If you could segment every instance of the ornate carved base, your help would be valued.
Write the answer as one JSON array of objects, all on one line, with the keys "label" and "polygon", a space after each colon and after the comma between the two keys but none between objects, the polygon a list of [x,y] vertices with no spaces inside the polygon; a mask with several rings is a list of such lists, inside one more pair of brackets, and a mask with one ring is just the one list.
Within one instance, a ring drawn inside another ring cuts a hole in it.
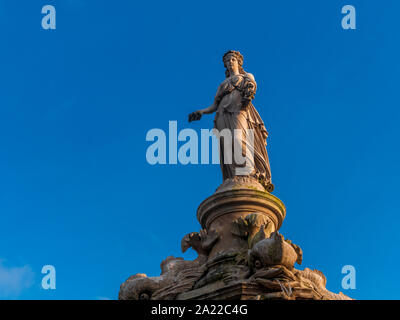
[{"label": "ornate carved base", "polygon": [[185,300],[190,299],[285,299],[289,300],[302,299],[322,299],[326,300],[351,299],[341,293],[337,295],[326,290],[326,278],[319,270],[298,270],[293,267],[295,263],[302,264],[302,251],[300,247],[285,239],[278,231],[285,217],[286,210],[282,202],[276,197],[267,192],[254,187],[254,181],[239,180],[224,183],[213,195],[202,202],[197,210],[197,217],[203,229],[199,233],[195,232],[189,233],[182,239],[181,246],[183,252],[191,247],[199,254],[196,260],[186,261],[181,258],[169,257],[161,263],[161,275],[157,277],[148,277],[144,274],[133,275],[120,286],[119,299]]},{"label": "ornate carved base", "polygon": [[[267,192],[246,188],[240,188],[223,191],[219,191],[202,202],[199,207],[197,213],[197,217],[203,229],[219,233],[220,240],[214,246],[209,254],[209,258],[227,250],[240,250],[246,248],[248,236],[252,237],[259,231],[261,226],[264,226],[264,232],[269,234],[280,229],[286,213],[285,206],[278,198]],[[246,217],[253,213],[256,214],[253,218],[258,221],[245,221]],[[232,233],[232,224],[235,224],[236,229]]]},{"label": "ornate carved base", "polygon": [[231,284],[226,285],[223,281],[219,281],[202,288],[197,289],[184,293],[178,295],[176,299],[179,300],[256,300],[262,291],[259,285],[243,281],[244,282],[238,282]]},{"label": "ornate carved base", "polygon": [[281,288],[277,290],[270,290],[259,284],[245,280],[230,284],[226,284],[221,281],[209,285],[202,288],[179,294],[176,298],[176,300],[350,300],[349,298],[341,293],[336,295],[329,292],[325,295],[317,293],[317,292],[310,288],[297,288],[295,289],[285,288],[283,283]]}]

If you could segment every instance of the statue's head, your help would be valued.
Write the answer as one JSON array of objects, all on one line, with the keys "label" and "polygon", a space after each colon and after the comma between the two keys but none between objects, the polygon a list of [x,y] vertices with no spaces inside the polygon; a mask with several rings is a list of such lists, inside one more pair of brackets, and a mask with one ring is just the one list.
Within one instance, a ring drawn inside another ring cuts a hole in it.
[{"label": "statue's head", "polygon": [[242,66],[243,66],[243,57],[239,51],[229,50],[224,54],[223,59],[224,65],[226,69],[225,73],[226,77],[229,77],[232,72],[244,74],[245,72]]}]

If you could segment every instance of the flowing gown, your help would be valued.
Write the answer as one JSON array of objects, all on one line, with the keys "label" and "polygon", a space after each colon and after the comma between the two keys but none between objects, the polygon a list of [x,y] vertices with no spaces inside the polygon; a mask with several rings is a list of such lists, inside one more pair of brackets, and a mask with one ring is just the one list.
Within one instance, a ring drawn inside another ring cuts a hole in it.
[{"label": "flowing gown", "polygon": [[[219,138],[220,156],[220,163],[224,181],[235,176],[244,175],[251,176],[257,179],[266,187],[271,184],[271,174],[269,161],[266,148],[267,131],[261,118],[251,102],[254,96],[256,89],[256,83],[253,75],[249,73],[245,73],[228,77],[219,87],[215,98],[218,106],[214,122],[214,128],[220,132],[227,128],[231,133],[231,141],[224,142],[227,138],[223,135]],[[240,154],[244,157],[241,161],[236,161],[235,154],[238,146],[241,146]],[[231,151],[225,149],[232,148]],[[246,167],[245,171],[242,170]]]}]

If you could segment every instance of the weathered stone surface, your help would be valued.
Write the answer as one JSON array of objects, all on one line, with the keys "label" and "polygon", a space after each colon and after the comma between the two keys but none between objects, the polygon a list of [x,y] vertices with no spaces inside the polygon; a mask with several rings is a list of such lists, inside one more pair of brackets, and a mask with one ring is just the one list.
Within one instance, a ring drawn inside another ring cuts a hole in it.
[{"label": "weathered stone surface", "polygon": [[217,189],[215,193],[218,193],[226,191],[241,189],[252,189],[261,191],[265,191],[265,189],[263,185],[256,179],[252,177],[244,176],[234,176],[236,177],[229,178],[223,181],[223,182]]},{"label": "weathered stone surface", "polygon": [[295,263],[302,264],[302,251],[299,246],[284,238],[277,230],[284,218],[286,212],[283,203],[276,197],[264,191],[243,188],[242,184],[239,189],[218,192],[204,201],[198,208],[198,218],[204,228],[199,232],[188,233],[182,240],[181,245],[183,252],[192,247],[199,255],[194,261],[186,261],[181,258],[169,257],[162,262],[160,277],[148,277],[143,274],[134,275],[121,285],[119,299],[155,299],[159,300],[184,299],[276,299],[291,300],[304,299],[333,300],[351,299],[341,293],[335,295],[326,289],[326,279],[320,271],[307,269],[299,270],[294,268]]},{"label": "weathered stone surface", "polygon": [[282,235],[276,232],[272,233],[270,238],[264,239],[256,243],[250,252],[250,265],[256,269],[260,269],[266,267],[277,265],[285,266],[291,270],[294,266],[295,262],[298,261],[298,255],[292,245],[285,241]]},{"label": "weathered stone surface", "polygon": [[[239,176],[243,176],[252,177],[262,185],[266,191],[270,192],[274,189],[271,179],[271,173],[269,161],[266,148],[266,141],[268,134],[263,121],[252,103],[254,97],[257,89],[257,85],[253,74],[246,72],[243,68],[243,56],[237,51],[230,50],[224,54],[223,61],[226,68],[226,79],[219,85],[212,105],[204,109],[198,110],[190,114],[188,118],[189,122],[200,120],[203,114],[216,113],[214,121],[214,131],[220,140],[220,162],[223,180],[235,179]],[[225,134],[229,132],[229,136]],[[244,162],[241,161],[243,157]]]},{"label": "weathered stone surface", "polygon": [[[192,247],[199,255],[194,261],[186,261],[181,258],[169,257],[161,263],[161,275],[157,277],[148,277],[144,274],[137,274],[128,278],[120,287],[119,299],[126,300],[152,299],[159,300],[211,299],[215,300],[240,299],[269,299],[296,300],[307,299],[324,300],[351,299],[341,293],[335,294],[326,290],[326,278],[320,271],[311,269],[297,270],[294,266],[302,263],[303,252],[299,246],[284,238],[278,231],[286,215],[286,210],[282,201],[270,193],[273,189],[268,158],[265,148],[267,133],[263,123],[251,102],[255,92],[256,84],[253,76],[242,69],[243,57],[236,51],[229,51],[224,56],[227,78],[219,88],[213,105],[208,108],[189,114],[189,121],[199,120],[203,114],[218,111],[215,122],[216,128],[239,129],[245,134],[242,138],[234,137],[254,151],[253,158],[246,154],[246,159],[253,161],[249,174],[237,175],[235,171],[241,167],[236,163],[221,163],[224,181],[214,194],[203,201],[197,211],[197,218],[202,228],[199,232],[192,232],[185,235],[181,242],[182,253]],[[254,142],[246,134],[246,129],[253,129],[255,133]]]},{"label": "weathered stone surface", "polygon": [[259,294],[260,290],[262,290],[260,286],[254,283],[246,282],[238,282],[227,285],[222,281],[218,281],[204,287],[184,293],[178,295],[176,300],[256,300]]},{"label": "weathered stone surface", "polygon": [[256,213],[260,216],[264,216],[265,221],[269,222],[266,232],[272,232],[278,230],[282,223],[286,213],[285,207],[279,199],[266,191],[261,191],[248,188],[240,188],[216,193],[202,202],[199,207],[197,213],[197,218],[204,229],[211,230],[218,232],[220,239],[210,251],[211,257],[227,250],[240,250],[248,246],[247,239],[232,233],[232,225],[233,221],[239,221],[250,214]]}]

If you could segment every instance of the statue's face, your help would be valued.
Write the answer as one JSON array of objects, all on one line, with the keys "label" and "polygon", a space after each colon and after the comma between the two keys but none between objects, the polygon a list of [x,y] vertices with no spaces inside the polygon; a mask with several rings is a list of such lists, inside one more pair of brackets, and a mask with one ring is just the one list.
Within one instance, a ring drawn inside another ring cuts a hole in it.
[{"label": "statue's face", "polygon": [[236,57],[232,54],[228,54],[225,58],[224,62],[226,67],[229,71],[231,75],[234,74],[238,74],[239,72],[239,63]]}]

